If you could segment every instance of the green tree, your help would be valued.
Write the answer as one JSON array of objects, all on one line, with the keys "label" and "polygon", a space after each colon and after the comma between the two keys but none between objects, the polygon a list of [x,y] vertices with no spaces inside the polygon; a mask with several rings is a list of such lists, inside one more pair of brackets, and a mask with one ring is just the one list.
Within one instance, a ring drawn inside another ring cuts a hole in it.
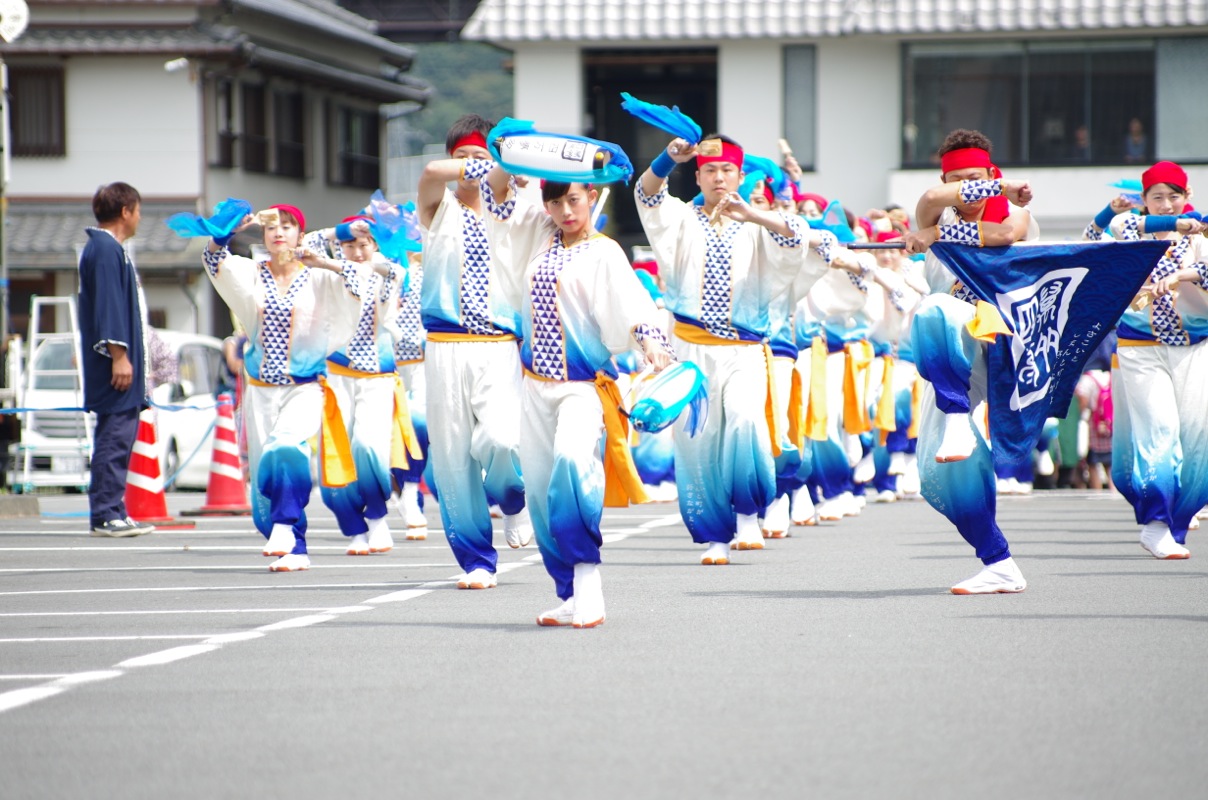
[{"label": "green tree", "polygon": [[513,77],[509,69],[511,53],[486,44],[474,42],[436,42],[408,45],[418,53],[410,74],[428,81],[433,86],[434,92],[426,107],[409,118],[408,123],[419,139],[428,144],[444,144],[446,132],[456,119],[465,113],[477,113],[489,119],[497,120],[512,113],[513,101]]}]

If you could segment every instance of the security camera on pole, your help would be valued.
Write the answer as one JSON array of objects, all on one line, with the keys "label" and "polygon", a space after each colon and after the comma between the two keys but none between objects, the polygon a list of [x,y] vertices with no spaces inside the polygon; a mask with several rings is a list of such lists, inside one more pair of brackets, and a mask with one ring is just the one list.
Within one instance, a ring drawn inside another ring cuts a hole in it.
[{"label": "security camera on pole", "polygon": [[[9,329],[9,286],[7,256],[7,240],[4,234],[7,208],[6,188],[11,165],[10,140],[10,124],[8,96],[7,67],[0,60],[0,346],[7,348]],[[7,43],[15,41],[27,27],[29,18],[28,6],[24,0],[0,0],[0,39]]]}]

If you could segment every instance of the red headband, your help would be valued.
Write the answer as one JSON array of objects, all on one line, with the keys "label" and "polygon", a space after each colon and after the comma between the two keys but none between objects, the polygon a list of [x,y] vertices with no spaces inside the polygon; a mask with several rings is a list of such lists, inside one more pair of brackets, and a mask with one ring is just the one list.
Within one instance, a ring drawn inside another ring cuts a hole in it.
[{"label": "red headband", "polygon": [[813,201],[817,207],[819,211],[825,211],[828,205],[827,200],[820,195],[813,193],[800,193],[796,195],[797,202]]},{"label": "red headband", "polygon": [[[356,214],[342,219],[340,225],[350,224],[359,221],[364,221],[372,225],[375,221],[373,218],[364,214]],[[347,240],[341,239],[339,240],[343,243],[354,241],[356,237],[354,236]]]},{"label": "red headband", "polygon": [[771,187],[765,180],[763,183],[763,194],[771,206],[775,206],[775,198]]},{"label": "red headband", "polygon": [[989,152],[983,149],[970,147],[953,150],[941,156],[941,173],[945,174],[959,170],[973,168],[983,168],[989,170],[992,177],[996,178],[1002,175],[992,163]]},{"label": "red headband", "polygon": [[1143,192],[1147,192],[1153,186],[1160,183],[1171,184],[1186,189],[1188,184],[1188,176],[1184,169],[1173,162],[1167,161],[1162,161],[1157,163],[1143,173],[1141,177]]},{"label": "red headband", "polygon": [[270,208],[277,209],[288,213],[295,218],[299,229],[306,230],[305,217],[301,210],[295,206],[284,204],[271,205]]},{"label": "red headband", "polygon": [[875,241],[879,243],[900,240],[902,236],[900,233],[895,230],[893,231],[881,231],[876,234]]},{"label": "red headband", "polygon": [[450,155],[458,149],[464,146],[475,146],[487,149],[487,143],[484,135],[478,131],[473,132],[457,140],[448,151]]},{"label": "red headband", "polygon": [[741,170],[744,159],[744,153],[741,147],[722,140],[722,151],[720,156],[703,156],[698,154],[696,157],[697,168],[707,163],[720,162],[732,163]]}]

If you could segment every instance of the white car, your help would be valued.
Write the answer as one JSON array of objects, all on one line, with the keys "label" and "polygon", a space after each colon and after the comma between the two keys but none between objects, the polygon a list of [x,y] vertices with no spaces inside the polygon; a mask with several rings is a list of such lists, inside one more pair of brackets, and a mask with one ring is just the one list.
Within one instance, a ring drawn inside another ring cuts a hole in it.
[{"label": "white car", "polygon": [[151,393],[152,400],[159,405],[182,406],[182,410],[157,409],[158,427],[157,440],[160,450],[161,471],[165,481],[177,475],[169,489],[184,488],[205,489],[208,484],[213,444],[213,432],[217,415],[215,408],[217,390],[225,386],[226,375],[220,339],[209,336],[156,329],[157,333],[176,357],[178,377],[177,382],[158,386]]}]

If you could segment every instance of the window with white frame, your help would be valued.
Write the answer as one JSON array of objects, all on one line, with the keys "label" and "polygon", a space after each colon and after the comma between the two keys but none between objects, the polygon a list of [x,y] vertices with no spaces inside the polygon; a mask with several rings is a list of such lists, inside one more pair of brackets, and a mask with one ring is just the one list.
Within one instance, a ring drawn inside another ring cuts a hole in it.
[{"label": "window with white frame", "polygon": [[783,47],[784,101],[784,136],[793,151],[793,155],[804,170],[808,171],[814,169],[816,153],[815,141],[816,135],[816,70],[815,47],[811,45],[791,45]]}]

